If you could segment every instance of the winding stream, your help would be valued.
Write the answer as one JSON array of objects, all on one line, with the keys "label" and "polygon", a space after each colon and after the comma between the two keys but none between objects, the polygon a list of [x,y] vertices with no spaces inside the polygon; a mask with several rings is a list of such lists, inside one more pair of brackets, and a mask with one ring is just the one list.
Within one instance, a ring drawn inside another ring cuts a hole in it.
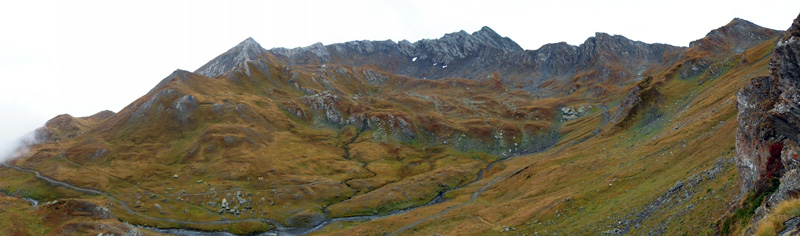
[{"label": "winding stream", "polygon": [[26,201],[31,202],[32,206],[33,207],[38,206],[39,202],[39,201],[29,198],[22,197],[21,199],[25,200]]},{"label": "winding stream", "polygon": [[[392,216],[399,215],[416,209],[441,203],[448,200],[442,197],[449,192],[470,186],[482,180],[484,172],[492,168],[495,164],[513,159],[522,155],[517,155],[492,162],[479,172],[475,180],[460,187],[451,189],[441,192],[432,200],[426,204],[401,210],[393,211],[387,214],[378,215],[346,217],[327,219],[314,226],[308,227],[288,227],[274,220],[265,218],[252,218],[244,219],[197,222],[155,217],[134,211],[128,204],[109,193],[94,189],[75,186],[67,182],[53,179],[43,175],[38,171],[8,164],[3,161],[0,165],[20,171],[33,173],[36,178],[57,186],[92,195],[101,195],[106,197],[123,208],[127,213],[150,220],[155,221],[192,225],[210,225],[229,224],[243,222],[255,222],[268,223],[274,225],[275,229],[259,234],[264,236],[281,235],[305,235],[319,230],[332,223],[342,222],[370,221]],[[438,213],[416,221],[396,230],[388,235],[396,235],[406,230],[414,227],[428,220],[439,217],[453,210],[472,203],[485,191],[495,183],[506,176],[498,176],[487,183],[474,193],[468,201],[448,208]],[[139,226],[156,232],[188,236],[220,236],[234,235],[227,232],[215,232],[180,229],[162,229],[150,227]],[[603,128],[610,120],[608,108],[602,105],[596,105],[603,109],[602,118],[602,124],[588,136],[578,140],[574,140],[563,146],[561,150],[589,139],[601,133]],[[528,155],[546,150],[553,146],[555,142],[537,150],[523,155]],[[34,206],[38,205],[38,201],[25,199],[32,202]]]}]

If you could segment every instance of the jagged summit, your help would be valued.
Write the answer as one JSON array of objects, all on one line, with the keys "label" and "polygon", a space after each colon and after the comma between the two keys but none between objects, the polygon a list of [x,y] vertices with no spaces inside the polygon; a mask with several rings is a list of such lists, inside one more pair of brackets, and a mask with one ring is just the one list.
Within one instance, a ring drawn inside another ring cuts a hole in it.
[{"label": "jagged summit", "polygon": [[235,68],[241,64],[248,61],[255,60],[265,55],[266,51],[265,49],[261,47],[259,43],[255,41],[252,37],[248,37],[248,38],[222,54],[218,56],[195,71],[195,72],[212,78],[225,73]]},{"label": "jagged summit", "polygon": [[258,42],[255,41],[252,37],[248,37],[237,45],[236,47],[240,48],[249,49],[244,51],[252,50],[256,50],[263,49]]},{"label": "jagged summit", "polygon": [[488,26],[484,26],[478,31],[472,33],[472,36],[483,40],[480,40],[490,45],[498,48],[505,49],[513,51],[523,51],[523,49],[515,42],[509,38],[501,36]]},{"label": "jagged summit", "polygon": [[[445,65],[450,64],[458,60],[474,56],[484,49],[497,50],[504,52],[520,52],[524,50],[516,43],[507,37],[503,37],[490,28],[485,26],[479,30],[470,34],[462,30],[457,32],[447,34],[437,39],[423,39],[413,43],[406,40],[397,43],[390,41],[353,41],[328,45],[316,44],[306,47],[300,47],[291,49],[283,48],[270,49],[270,53],[283,58],[292,64],[329,63],[335,60],[340,62],[349,60],[354,54],[363,55],[370,55],[376,53],[393,54],[410,59],[417,58],[420,62],[425,61],[431,64]],[[430,73],[426,68],[426,75]],[[355,62],[350,64],[363,64]]]},{"label": "jagged summit", "polygon": [[519,45],[509,38],[501,36],[489,27],[485,26],[482,29],[471,34],[461,31],[454,33],[447,34],[438,39],[423,39],[412,44],[407,41],[401,41],[400,44],[403,52],[409,56],[416,57],[423,60],[430,59],[434,63],[450,64],[457,60],[473,56],[483,50],[488,49],[498,49],[507,52],[519,52],[524,51]]}]

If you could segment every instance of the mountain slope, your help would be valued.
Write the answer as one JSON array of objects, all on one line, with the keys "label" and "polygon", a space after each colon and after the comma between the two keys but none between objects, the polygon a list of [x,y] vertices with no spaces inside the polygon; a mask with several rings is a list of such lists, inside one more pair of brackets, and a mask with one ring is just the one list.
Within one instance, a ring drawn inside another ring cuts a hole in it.
[{"label": "mountain slope", "polygon": [[226,231],[245,234],[267,231],[284,234],[430,234],[440,232],[459,234],[496,234],[510,231],[570,234],[630,233],[700,234],[719,231],[717,223],[733,201],[738,189],[732,162],[736,110],[734,93],[751,77],[767,75],[769,56],[780,33],[737,19],[687,48],[639,42],[599,32],[579,46],[558,43],[527,51],[487,27],[471,34],[462,31],[431,40],[391,42],[360,41],[329,45],[316,44],[305,48],[265,50],[250,37],[193,72],[176,70],[143,96],[115,114],[106,112],[87,118],[56,117],[41,132],[45,138],[0,170],[0,184],[7,192],[46,201],[63,198],[107,199],[100,203],[125,222],[167,228]]},{"label": "mountain slope", "polygon": [[739,201],[734,197],[739,190],[734,153],[736,121],[736,91],[755,75],[766,75],[774,38],[741,53],[728,55],[729,63],[722,74],[707,68],[700,76],[684,77],[679,72],[685,62],[679,61],[673,67],[635,85],[639,108],[630,110],[629,119],[616,124],[604,122],[605,116],[597,114],[563,124],[562,132],[568,132],[554,147],[542,153],[512,159],[490,169],[483,180],[445,196],[451,201],[435,206],[417,209],[405,215],[389,217],[337,231],[337,224],[322,232],[349,234],[381,234],[384,228],[390,235],[447,233],[484,235],[523,234],[595,235],[602,234],[686,234],[690,235],[713,234],[720,232],[729,207]]}]

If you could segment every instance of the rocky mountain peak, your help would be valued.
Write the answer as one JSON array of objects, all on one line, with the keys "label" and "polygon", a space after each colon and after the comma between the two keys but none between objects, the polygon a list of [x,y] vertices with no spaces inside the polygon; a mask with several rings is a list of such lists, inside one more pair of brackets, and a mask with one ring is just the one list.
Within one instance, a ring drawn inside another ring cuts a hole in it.
[{"label": "rocky mountain peak", "polygon": [[761,28],[761,27],[747,20],[740,18],[737,17],[737,18],[732,19],[729,23],[722,27],[720,28],[733,27],[740,27],[757,28]]},{"label": "rocky mountain peak", "polygon": [[721,35],[736,36],[743,36],[747,35],[760,36],[763,34],[772,33],[776,33],[776,31],[765,28],[746,20],[738,18],[735,18],[727,24],[717,29],[711,31],[707,36]]},{"label": "rocky mountain peak", "polygon": [[250,52],[257,51],[263,49],[258,42],[255,41],[252,37],[248,37],[248,38],[244,40],[235,46],[235,48],[241,48],[243,52]]},{"label": "rocky mountain peak", "polygon": [[201,67],[197,70],[195,72],[212,78],[225,73],[248,61],[255,60],[265,55],[266,50],[261,47],[259,43],[249,36],[248,38],[238,44],[224,53],[218,56]]},{"label": "rocky mountain peak", "polygon": [[738,52],[743,50],[748,47],[775,36],[779,31],[774,30],[762,27],[744,19],[735,18],[727,24],[711,31],[703,38],[690,43],[690,47],[696,47],[702,50],[712,51],[727,50],[731,49]]},{"label": "rocky mountain peak", "polygon": [[506,37],[502,37],[489,27],[485,26],[480,30],[470,34],[462,30],[458,32],[447,34],[438,39],[424,39],[409,45],[401,45],[401,49],[406,54],[424,60],[430,60],[434,63],[445,64],[451,64],[459,60],[478,54],[483,50],[500,50],[504,52],[520,52],[524,51],[521,47],[512,40]]},{"label": "rocky mountain peak", "polygon": [[523,51],[523,49],[516,43],[508,37],[502,37],[492,29],[487,26],[483,26],[479,31],[472,33],[472,36],[478,38],[483,42],[494,47],[503,49],[511,51]]}]

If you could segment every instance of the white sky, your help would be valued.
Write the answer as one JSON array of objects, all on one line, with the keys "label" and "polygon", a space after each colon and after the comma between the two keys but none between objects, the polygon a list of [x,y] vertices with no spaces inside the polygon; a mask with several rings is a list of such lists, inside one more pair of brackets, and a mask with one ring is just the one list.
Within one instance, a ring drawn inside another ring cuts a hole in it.
[{"label": "white sky", "polygon": [[318,42],[327,44],[358,40],[415,40],[440,37],[444,34],[461,30],[472,32],[488,25],[501,35],[509,37],[526,49],[536,49],[543,44],[563,41],[576,46],[597,32],[623,35],[631,39],[652,43],[657,42],[683,46],[737,17],[749,20],[764,27],[786,30],[800,11],[800,0],[735,0],[719,1],[675,0],[658,2],[635,0],[535,1],[423,1],[189,1],[26,1],[0,1],[0,131],[0,157],[17,138],[40,126],[55,115],[67,113],[77,116],[87,116],[102,110],[118,111],[148,91],[162,79],[178,68],[192,71],[248,37],[254,37],[264,48],[305,46]]}]

